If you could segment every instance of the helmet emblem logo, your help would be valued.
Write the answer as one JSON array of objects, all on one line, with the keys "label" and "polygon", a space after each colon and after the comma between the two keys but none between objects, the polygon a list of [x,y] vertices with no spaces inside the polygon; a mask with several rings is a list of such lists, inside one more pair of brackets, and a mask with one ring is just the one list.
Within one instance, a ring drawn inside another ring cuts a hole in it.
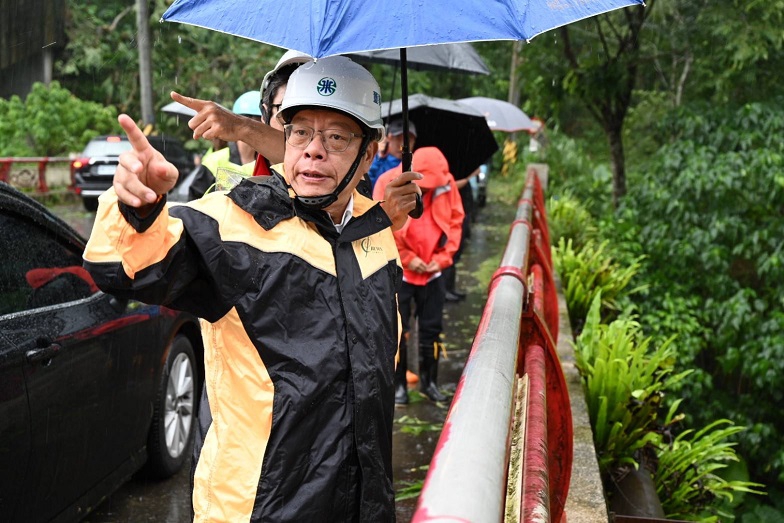
[{"label": "helmet emblem logo", "polygon": [[336,90],[336,83],[334,79],[327,77],[325,77],[318,81],[317,90],[320,95],[325,96],[330,96],[334,94]]}]

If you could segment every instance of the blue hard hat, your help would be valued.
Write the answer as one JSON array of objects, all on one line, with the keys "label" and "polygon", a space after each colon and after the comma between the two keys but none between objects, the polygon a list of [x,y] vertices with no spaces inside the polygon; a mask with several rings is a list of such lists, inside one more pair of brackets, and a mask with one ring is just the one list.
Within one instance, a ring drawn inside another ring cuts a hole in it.
[{"label": "blue hard hat", "polygon": [[256,90],[246,92],[237,98],[233,107],[233,112],[236,114],[261,117],[261,111],[260,107],[261,101],[260,91]]}]

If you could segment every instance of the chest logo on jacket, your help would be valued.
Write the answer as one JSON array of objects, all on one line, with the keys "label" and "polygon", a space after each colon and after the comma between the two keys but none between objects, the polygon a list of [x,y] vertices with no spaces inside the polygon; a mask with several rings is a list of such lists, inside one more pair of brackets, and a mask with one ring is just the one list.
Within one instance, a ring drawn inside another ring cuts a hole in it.
[{"label": "chest logo on jacket", "polygon": [[383,254],[383,250],[381,247],[373,246],[371,238],[365,238],[361,240],[360,245],[362,250],[365,254],[365,258],[372,254],[378,253],[379,254]]}]

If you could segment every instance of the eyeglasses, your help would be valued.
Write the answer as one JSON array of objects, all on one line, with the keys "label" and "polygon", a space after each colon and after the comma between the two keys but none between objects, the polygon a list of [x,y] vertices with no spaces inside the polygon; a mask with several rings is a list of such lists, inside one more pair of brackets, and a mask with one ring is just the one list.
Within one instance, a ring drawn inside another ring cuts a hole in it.
[{"label": "eyeglasses", "polygon": [[338,129],[328,129],[316,130],[307,126],[295,124],[288,124],[284,126],[286,141],[291,146],[302,149],[306,148],[311,142],[316,133],[320,133],[322,138],[322,143],[325,150],[329,152],[342,152],[346,150],[354,137],[362,137],[366,136],[362,134],[357,134]]}]

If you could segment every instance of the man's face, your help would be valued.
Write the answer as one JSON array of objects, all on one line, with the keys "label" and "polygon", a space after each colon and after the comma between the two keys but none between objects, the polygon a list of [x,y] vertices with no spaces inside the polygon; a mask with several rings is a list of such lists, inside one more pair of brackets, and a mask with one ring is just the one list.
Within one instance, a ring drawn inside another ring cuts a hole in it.
[{"label": "man's face", "polygon": [[[397,158],[402,158],[403,137],[403,133],[387,137],[388,147],[387,152],[393,156]],[[409,133],[409,150],[413,150],[416,138],[413,134]]]},{"label": "man's face", "polygon": [[[291,124],[307,126],[316,130],[337,129],[355,134],[346,150],[341,152],[327,151],[324,147],[321,134],[316,131],[311,142],[302,150],[286,143],[284,161],[286,177],[297,195],[305,197],[323,196],[332,193],[345,176],[357,156],[362,140],[360,136],[363,132],[358,123],[344,114],[328,110],[307,109],[298,112],[292,120]],[[351,193],[361,179],[362,175],[368,171],[378,146],[373,141],[363,155],[355,175],[346,189],[341,192],[336,203],[327,210],[338,209],[342,211],[347,204]]]}]

